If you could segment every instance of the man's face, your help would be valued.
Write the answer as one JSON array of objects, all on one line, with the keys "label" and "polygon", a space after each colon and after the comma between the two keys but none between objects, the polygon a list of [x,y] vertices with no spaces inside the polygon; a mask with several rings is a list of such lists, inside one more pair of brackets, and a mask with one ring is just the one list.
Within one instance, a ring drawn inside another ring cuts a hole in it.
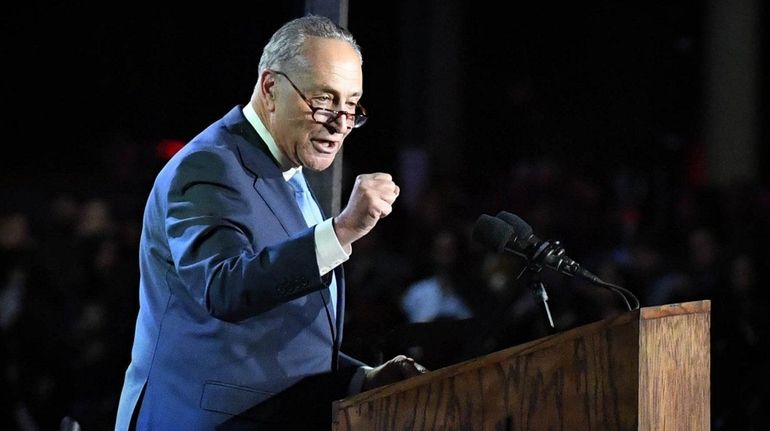
[{"label": "man's face", "polygon": [[[284,76],[276,76],[277,93],[274,137],[278,146],[293,165],[305,167],[315,171],[320,171],[329,167],[342,146],[343,141],[352,129],[353,121],[342,115],[327,124],[323,124],[313,119],[312,110],[308,102],[314,107],[353,113],[362,94],[362,71],[359,57],[355,50],[347,43],[342,41],[313,37],[306,39],[305,52],[309,67],[304,74],[300,71],[290,71]],[[292,89],[292,82],[297,87]]]}]

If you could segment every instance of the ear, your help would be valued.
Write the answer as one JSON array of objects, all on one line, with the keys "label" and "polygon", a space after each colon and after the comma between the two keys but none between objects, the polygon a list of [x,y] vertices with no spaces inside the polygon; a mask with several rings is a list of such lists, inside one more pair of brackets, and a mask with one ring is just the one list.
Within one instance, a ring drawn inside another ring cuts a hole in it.
[{"label": "ear", "polygon": [[265,69],[260,76],[257,92],[260,99],[262,99],[267,109],[271,112],[275,110],[275,101],[278,89],[276,83],[276,75]]}]

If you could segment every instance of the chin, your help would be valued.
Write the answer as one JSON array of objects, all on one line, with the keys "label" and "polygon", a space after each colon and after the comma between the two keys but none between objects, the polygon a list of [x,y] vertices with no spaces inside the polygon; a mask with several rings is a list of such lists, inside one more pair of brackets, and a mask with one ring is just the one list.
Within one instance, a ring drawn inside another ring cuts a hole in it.
[{"label": "chin", "polygon": [[321,158],[315,157],[309,157],[305,163],[303,163],[303,167],[309,169],[313,171],[322,171],[327,169],[333,164],[335,157],[331,157],[327,158],[325,157]]}]

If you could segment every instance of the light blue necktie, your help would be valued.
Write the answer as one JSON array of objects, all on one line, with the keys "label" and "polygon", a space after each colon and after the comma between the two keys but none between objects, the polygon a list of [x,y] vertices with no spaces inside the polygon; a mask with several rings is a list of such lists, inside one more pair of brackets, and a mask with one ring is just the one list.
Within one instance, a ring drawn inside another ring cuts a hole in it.
[{"label": "light blue necktie", "polygon": [[[311,194],[308,187],[303,174],[301,170],[295,173],[288,182],[294,191],[295,199],[302,213],[308,227],[313,226],[323,221],[323,217],[321,213],[320,209]],[[336,316],[337,290],[336,277],[332,274],[329,287],[331,300],[332,311]]]}]

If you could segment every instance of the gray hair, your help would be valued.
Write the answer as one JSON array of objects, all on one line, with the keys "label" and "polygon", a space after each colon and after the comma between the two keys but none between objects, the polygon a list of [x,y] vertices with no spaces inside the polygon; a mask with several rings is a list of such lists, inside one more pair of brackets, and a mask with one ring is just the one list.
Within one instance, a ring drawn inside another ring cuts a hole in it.
[{"label": "gray hair", "polygon": [[362,63],[362,54],[359,46],[349,31],[339,26],[326,17],[309,15],[288,22],[275,32],[264,48],[259,64],[259,71],[260,75],[264,70],[275,68],[280,70],[291,63],[296,62],[300,64],[304,63],[303,50],[306,37],[317,37],[340,40],[347,42],[354,48]]}]

